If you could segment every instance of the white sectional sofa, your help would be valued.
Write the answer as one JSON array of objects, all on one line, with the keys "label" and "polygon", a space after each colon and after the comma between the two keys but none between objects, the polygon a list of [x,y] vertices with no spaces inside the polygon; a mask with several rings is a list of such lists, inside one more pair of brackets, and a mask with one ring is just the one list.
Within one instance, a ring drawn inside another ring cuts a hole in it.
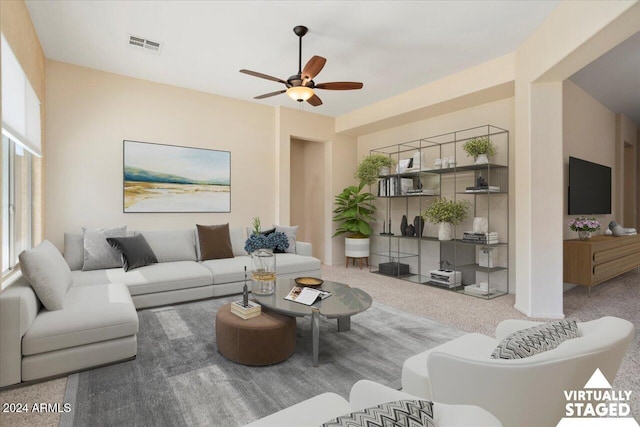
[{"label": "white sectional sofa", "polygon": [[[72,282],[65,295],[63,309],[52,311],[45,309],[30,285],[24,277],[0,294],[0,387],[50,377],[132,358],[136,356],[138,324],[136,309],[240,293],[244,283],[244,267],[251,271],[251,260],[244,250],[244,238],[241,229],[231,229],[234,258],[199,261],[199,251],[195,229],[160,231],[141,231],[160,262],[125,272],[122,268],[82,271],[83,251],[83,237],[79,234],[66,233],[64,257],[71,270]],[[321,276],[321,262],[311,255],[311,244],[297,241],[295,253],[276,254],[276,270],[279,277]]]}]

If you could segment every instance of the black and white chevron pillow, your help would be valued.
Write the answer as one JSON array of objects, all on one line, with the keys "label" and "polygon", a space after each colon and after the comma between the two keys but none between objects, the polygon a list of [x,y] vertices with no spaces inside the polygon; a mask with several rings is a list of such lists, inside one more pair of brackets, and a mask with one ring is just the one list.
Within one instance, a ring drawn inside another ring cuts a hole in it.
[{"label": "black and white chevron pillow", "polygon": [[433,416],[433,402],[424,400],[402,400],[381,404],[377,406],[357,411],[341,416],[322,425],[322,427],[435,427]]},{"label": "black and white chevron pillow", "polygon": [[577,337],[578,328],[575,321],[561,320],[551,323],[545,324],[522,330],[513,333],[504,338],[491,354],[491,358],[496,359],[519,359],[529,357],[553,349],[566,340]]}]

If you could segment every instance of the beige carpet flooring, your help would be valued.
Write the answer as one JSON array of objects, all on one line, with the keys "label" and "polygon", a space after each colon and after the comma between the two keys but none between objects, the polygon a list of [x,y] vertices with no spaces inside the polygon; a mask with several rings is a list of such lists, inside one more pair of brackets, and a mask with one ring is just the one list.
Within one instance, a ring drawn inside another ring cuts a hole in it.
[{"label": "beige carpet flooring", "polygon": [[[323,266],[323,277],[328,280],[339,281],[364,290],[381,303],[432,319],[468,332],[478,332],[492,336],[499,321],[512,318],[527,319],[524,315],[513,308],[515,295],[507,295],[488,301],[428,286],[420,285],[370,273],[366,270],[351,267],[347,269],[341,266]],[[634,271],[594,288],[589,299],[585,288],[578,287],[564,293],[564,310],[567,318],[585,321],[608,315],[624,318],[633,322],[636,327],[636,332],[640,330],[640,274]],[[62,403],[66,384],[66,377],[25,387],[20,387],[0,392],[0,404],[5,402],[50,403]],[[632,407],[636,418],[640,417],[640,346],[637,332],[636,336],[623,362],[615,382],[615,388],[633,391]],[[9,414],[0,412],[0,426],[58,426],[60,414]]]}]

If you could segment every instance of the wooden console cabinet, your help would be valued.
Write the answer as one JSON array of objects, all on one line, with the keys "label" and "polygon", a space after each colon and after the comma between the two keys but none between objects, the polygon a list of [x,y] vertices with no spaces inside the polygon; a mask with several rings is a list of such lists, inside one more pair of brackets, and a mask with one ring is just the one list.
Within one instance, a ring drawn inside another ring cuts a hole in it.
[{"label": "wooden console cabinet", "polygon": [[640,266],[640,235],[618,237],[608,236],[595,236],[585,242],[577,239],[564,241],[564,265],[563,269],[564,281],[569,283],[588,286],[596,285]]}]

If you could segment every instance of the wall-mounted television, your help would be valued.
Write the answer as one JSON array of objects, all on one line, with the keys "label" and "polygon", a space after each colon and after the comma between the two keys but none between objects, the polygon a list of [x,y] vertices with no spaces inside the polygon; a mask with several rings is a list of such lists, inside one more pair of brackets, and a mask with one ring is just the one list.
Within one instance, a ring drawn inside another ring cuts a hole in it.
[{"label": "wall-mounted television", "polygon": [[611,183],[611,168],[603,165],[572,157],[569,157],[569,170],[568,215],[580,215],[611,214],[611,192],[612,188]]}]

